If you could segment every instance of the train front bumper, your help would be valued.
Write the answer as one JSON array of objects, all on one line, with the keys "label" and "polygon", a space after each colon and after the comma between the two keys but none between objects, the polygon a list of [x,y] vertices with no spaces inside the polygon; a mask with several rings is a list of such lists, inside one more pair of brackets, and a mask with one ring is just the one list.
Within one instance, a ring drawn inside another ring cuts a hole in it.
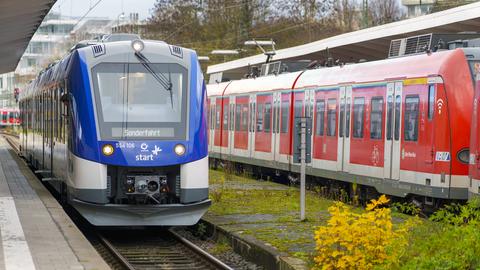
[{"label": "train front bumper", "polygon": [[96,226],[186,226],[196,224],[208,209],[211,204],[211,199],[189,204],[175,204],[153,205],[131,205],[109,204],[97,204],[85,202],[74,198],[71,202],[75,209],[92,224]]}]

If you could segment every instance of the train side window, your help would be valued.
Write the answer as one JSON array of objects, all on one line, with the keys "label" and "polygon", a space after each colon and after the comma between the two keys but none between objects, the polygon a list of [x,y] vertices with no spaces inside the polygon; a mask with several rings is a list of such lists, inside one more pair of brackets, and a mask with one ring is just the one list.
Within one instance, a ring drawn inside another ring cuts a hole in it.
[{"label": "train side window", "polygon": [[404,125],[404,135],[405,141],[417,141],[418,137],[418,133],[419,111],[419,99],[418,94],[414,96],[407,96],[405,100],[405,104]]},{"label": "train side window", "polygon": [[229,117],[230,121],[229,123],[230,125],[230,129],[228,129],[232,131],[234,130],[235,118],[235,104],[230,104],[230,119]]},{"label": "train side window", "polygon": [[289,101],[287,100],[283,100],[281,103],[281,133],[288,133],[288,129],[289,111]]},{"label": "train side window", "polygon": [[345,136],[347,138],[349,138],[350,134],[350,117],[351,103],[351,99],[349,98],[347,98],[346,107],[346,119]]},{"label": "train side window", "polygon": [[339,133],[339,137],[343,137],[344,135],[344,127],[345,109],[345,100],[343,97],[340,102],[340,110]]},{"label": "train side window", "polygon": [[228,130],[229,107],[227,103],[226,103],[224,99],[223,112],[223,130]]},{"label": "train side window", "polygon": [[336,124],[337,126],[336,119],[336,108],[337,104],[336,99],[328,99],[327,118],[327,136],[336,136]]},{"label": "train side window", "polygon": [[316,103],[316,129],[315,134],[318,136],[323,136],[324,134],[324,128],[325,122],[324,124],[325,118],[325,101],[323,100],[317,100]]},{"label": "train side window", "polygon": [[398,94],[395,98],[395,129],[394,136],[396,141],[398,141],[400,138],[400,121],[401,103],[401,96],[399,95]]},{"label": "train side window", "polygon": [[303,101],[301,100],[296,100],[294,106],[294,112],[295,118],[302,117],[303,115]]},{"label": "train side window", "polygon": [[264,131],[265,133],[269,133],[271,128],[271,103],[269,102],[265,104],[264,124]]},{"label": "train side window", "polygon": [[363,138],[364,120],[364,110],[365,110],[364,106],[365,102],[365,98],[361,97],[358,97],[354,99],[353,112],[353,137],[358,138]]},{"label": "train side window", "polygon": [[240,131],[241,121],[242,105],[240,104],[236,104],[235,117],[235,131]]},{"label": "train side window", "polygon": [[387,99],[387,107],[386,132],[386,139],[388,140],[392,140],[392,133],[393,107],[393,98],[390,94]]},{"label": "train side window", "polygon": [[373,97],[371,101],[371,106],[370,127],[370,138],[373,139],[381,139],[382,137],[383,121],[382,122],[383,112],[383,97]]},{"label": "train side window", "polygon": [[259,103],[258,105],[257,103],[257,112],[256,127],[256,131],[258,132],[262,132],[263,130],[263,108],[264,104]]},{"label": "train side window", "polygon": [[240,129],[242,131],[247,131],[248,123],[248,105],[243,103],[242,108],[241,124]]},{"label": "train side window", "polygon": [[435,85],[429,85],[428,100],[428,119],[431,120],[433,119],[435,108]]},{"label": "train side window", "polygon": [[221,111],[221,107],[222,106],[218,105],[216,107],[216,125],[215,129],[220,129],[220,123],[221,119],[220,121],[221,117],[220,115]]}]

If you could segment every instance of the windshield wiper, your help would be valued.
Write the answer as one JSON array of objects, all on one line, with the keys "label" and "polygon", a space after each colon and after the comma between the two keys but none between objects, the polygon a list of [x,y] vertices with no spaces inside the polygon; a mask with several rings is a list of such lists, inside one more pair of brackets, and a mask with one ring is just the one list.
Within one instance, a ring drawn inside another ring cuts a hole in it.
[{"label": "windshield wiper", "polygon": [[135,55],[142,65],[157,81],[165,90],[169,92],[170,95],[171,105],[173,109],[173,92],[172,90],[173,86],[171,82],[171,74],[169,70],[169,75],[168,79],[161,73],[156,73],[152,68],[150,65],[150,61],[140,52],[135,52]]}]

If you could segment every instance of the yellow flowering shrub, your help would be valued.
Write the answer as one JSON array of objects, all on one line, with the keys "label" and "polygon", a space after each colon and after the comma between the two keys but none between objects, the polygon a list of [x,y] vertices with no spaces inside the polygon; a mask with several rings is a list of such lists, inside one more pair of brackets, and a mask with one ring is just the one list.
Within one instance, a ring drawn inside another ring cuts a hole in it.
[{"label": "yellow flowering shrub", "polygon": [[402,249],[408,244],[405,235],[409,225],[396,229],[393,228],[391,213],[391,209],[381,207],[390,201],[384,194],[376,200],[372,200],[366,207],[367,212],[359,213],[355,213],[351,211],[349,207],[342,203],[338,202],[329,208],[331,216],[326,226],[321,226],[315,231],[316,251],[316,255],[314,259],[315,264],[314,269],[372,269],[374,266],[386,263],[395,263],[400,254]]}]

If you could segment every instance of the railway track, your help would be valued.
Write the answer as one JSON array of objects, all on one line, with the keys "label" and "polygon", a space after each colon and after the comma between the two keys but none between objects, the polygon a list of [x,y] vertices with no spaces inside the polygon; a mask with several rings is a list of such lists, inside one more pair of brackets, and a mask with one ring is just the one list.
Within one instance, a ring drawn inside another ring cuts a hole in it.
[{"label": "railway track", "polygon": [[[90,225],[84,224],[81,226],[90,233],[95,230],[96,238],[102,246],[111,256],[115,262],[115,268],[118,266],[123,269],[134,270],[167,269],[171,270],[188,269],[200,269],[231,270],[231,268],[225,264],[175,232],[171,230],[146,229],[140,230],[120,230],[98,231]],[[18,136],[8,133],[0,132],[0,133],[11,146],[16,153],[19,153],[19,147]]]},{"label": "railway track", "polygon": [[189,241],[171,230],[155,231],[148,230],[130,231],[111,231],[100,233],[98,237],[102,243],[124,268],[130,270],[165,269],[173,270],[180,269],[232,269],[217,259]]}]

